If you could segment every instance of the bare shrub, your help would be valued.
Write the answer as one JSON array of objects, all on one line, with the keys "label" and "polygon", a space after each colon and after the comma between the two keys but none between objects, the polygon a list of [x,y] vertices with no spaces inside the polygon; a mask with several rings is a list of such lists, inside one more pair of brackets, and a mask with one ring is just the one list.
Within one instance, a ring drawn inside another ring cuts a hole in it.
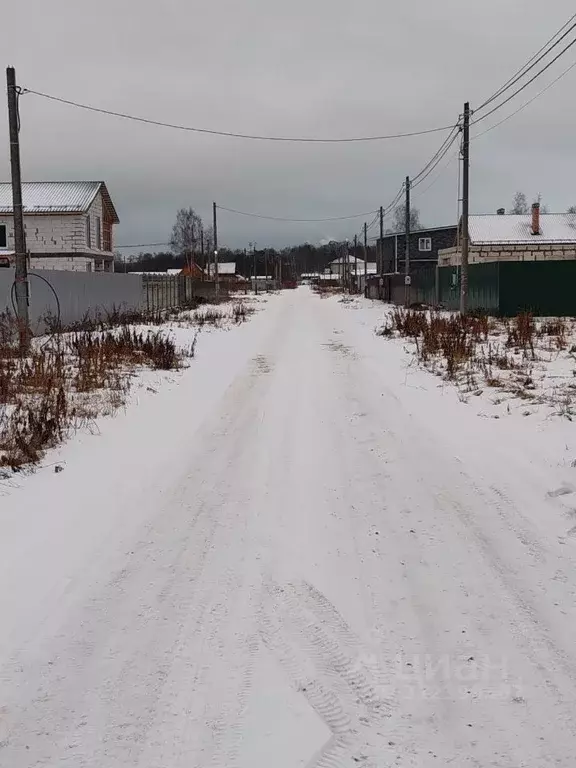
[{"label": "bare shrub", "polygon": [[233,321],[237,324],[247,321],[249,315],[253,314],[256,308],[245,305],[247,303],[239,302],[233,305],[232,312],[232,317]]},{"label": "bare shrub", "polygon": [[193,316],[193,322],[200,327],[208,325],[218,326],[225,317],[225,314],[220,310],[210,306],[206,311],[196,311]]},{"label": "bare shrub", "polygon": [[2,417],[0,423],[0,466],[20,467],[26,463],[37,462],[45,450],[62,440],[67,430],[73,427],[82,418],[92,418],[100,412],[110,412],[122,402],[129,386],[129,378],[135,367],[151,367],[158,370],[174,370],[181,367],[185,359],[195,355],[195,340],[187,350],[179,351],[174,341],[161,332],[139,332],[127,325],[116,330],[77,332],[68,336],[54,336],[49,345],[35,346],[24,356],[14,356],[11,346],[7,351],[0,348],[0,401],[2,405]]}]

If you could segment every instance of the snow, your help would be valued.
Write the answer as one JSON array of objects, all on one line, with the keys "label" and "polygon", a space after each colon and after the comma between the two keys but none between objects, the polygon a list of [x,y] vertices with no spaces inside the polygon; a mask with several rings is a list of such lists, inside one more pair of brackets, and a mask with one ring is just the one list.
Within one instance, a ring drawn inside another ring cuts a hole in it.
[{"label": "snow", "polygon": [[[374,332],[387,310],[362,299],[344,303],[303,288],[268,297],[248,323],[199,335],[196,359],[184,373],[148,374],[133,402],[113,419],[99,420],[97,434],[79,434],[46,459],[66,466],[58,475],[49,466],[7,489],[0,501],[0,659],[2,686],[0,709],[0,765],[12,768],[47,767],[293,768],[297,766],[498,766],[502,768],[572,765],[576,742],[575,568],[576,444],[573,424],[562,418],[482,419],[474,402],[461,402],[457,388],[415,365],[409,346],[380,338]],[[184,343],[191,329],[174,328]]]}]

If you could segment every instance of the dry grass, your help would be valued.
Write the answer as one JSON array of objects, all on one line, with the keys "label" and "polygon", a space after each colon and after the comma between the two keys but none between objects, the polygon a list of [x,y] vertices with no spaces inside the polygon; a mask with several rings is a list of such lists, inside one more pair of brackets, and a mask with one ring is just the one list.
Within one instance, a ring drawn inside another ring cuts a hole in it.
[{"label": "dry grass", "polygon": [[463,394],[481,394],[483,387],[501,390],[511,397],[534,402],[556,403],[559,397],[571,399],[576,393],[572,384],[576,371],[568,359],[576,349],[570,345],[574,337],[574,322],[564,318],[537,320],[530,314],[524,313],[510,320],[497,320],[481,314],[463,317],[459,315],[430,311],[408,310],[396,307],[389,316],[386,323],[376,331],[378,335],[389,338],[404,337],[413,341],[418,359],[426,367],[433,372],[455,382]]},{"label": "dry grass", "polygon": [[130,377],[135,369],[145,367],[161,370],[180,369],[186,358],[194,357],[195,343],[187,350],[178,350],[174,342],[160,332],[138,332],[127,325],[108,331],[85,330],[63,335],[55,335],[43,346],[36,342],[26,356],[20,356],[16,342],[15,325],[7,321],[0,326],[0,466],[17,469],[40,460],[44,451],[60,442],[71,429],[101,412],[110,412],[124,401],[130,385]]}]

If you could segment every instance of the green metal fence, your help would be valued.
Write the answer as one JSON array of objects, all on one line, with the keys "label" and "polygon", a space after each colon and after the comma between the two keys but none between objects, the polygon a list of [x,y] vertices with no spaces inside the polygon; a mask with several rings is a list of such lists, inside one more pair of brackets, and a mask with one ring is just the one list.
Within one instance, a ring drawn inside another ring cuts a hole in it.
[{"label": "green metal fence", "polygon": [[[482,310],[498,314],[499,310],[499,262],[492,262],[487,264],[469,265],[469,308],[473,310]],[[438,296],[440,305],[446,308],[456,310],[460,307],[460,267],[439,267],[438,272],[439,287]]]},{"label": "green metal fence", "polygon": [[[576,315],[576,261],[555,261],[508,262],[504,261],[470,265],[469,270],[469,308],[478,310],[482,309],[495,314],[511,317],[523,312],[530,312],[542,316],[553,316]],[[451,309],[458,309],[460,290],[460,267],[442,267],[438,269],[439,281],[439,301],[442,306]]]}]

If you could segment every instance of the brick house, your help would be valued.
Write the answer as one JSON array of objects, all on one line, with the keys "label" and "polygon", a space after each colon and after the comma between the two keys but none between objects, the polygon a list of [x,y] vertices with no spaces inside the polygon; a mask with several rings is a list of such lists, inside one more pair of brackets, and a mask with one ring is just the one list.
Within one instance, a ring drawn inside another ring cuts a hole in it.
[{"label": "brick house", "polygon": [[[469,223],[470,238],[468,284],[469,305],[471,309],[479,309],[506,316],[514,316],[524,311],[543,316],[576,315],[576,294],[573,287],[576,283],[576,214],[541,214],[538,204],[534,204],[531,215],[507,215],[503,212],[496,214],[470,216]],[[459,302],[461,267],[461,249],[451,248],[439,252],[436,292],[438,302],[446,308],[457,309]]]},{"label": "brick house", "polygon": [[[539,205],[534,203],[531,214],[516,215],[503,213],[480,215],[471,215],[469,219],[469,264],[477,264],[499,262],[576,260],[576,214],[541,214]],[[439,266],[459,266],[461,258],[461,250],[455,246],[442,251],[439,255]]]},{"label": "brick house", "polygon": [[[27,250],[29,254],[30,268],[91,272],[113,272],[113,229],[119,219],[104,182],[69,181],[65,182],[24,182],[22,187]],[[12,191],[10,183],[0,183],[0,259],[5,263],[13,263],[14,247],[14,233]]]}]

